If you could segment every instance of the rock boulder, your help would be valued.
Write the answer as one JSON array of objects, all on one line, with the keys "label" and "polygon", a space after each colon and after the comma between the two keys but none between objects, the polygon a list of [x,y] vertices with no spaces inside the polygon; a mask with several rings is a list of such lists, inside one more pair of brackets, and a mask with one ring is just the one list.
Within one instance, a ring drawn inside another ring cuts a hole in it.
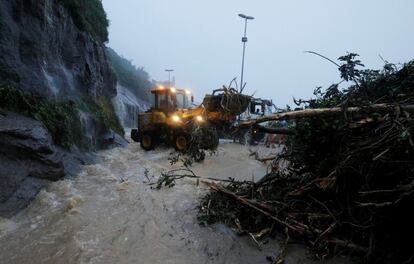
[{"label": "rock boulder", "polygon": [[[65,176],[65,171],[63,159],[65,154],[54,146],[52,139],[46,128],[39,122],[30,118],[10,112],[0,113],[0,215],[2,215],[2,205],[5,205],[10,199],[15,200],[21,199],[21,203],[14,201],[15,209],[19,207],[24,206],[28,199],[34,195],[45,184],[47,180],[57,180]],[[11,209],[3,209],[3,213]],[[22,188],[26,190],[18,192]]]}]

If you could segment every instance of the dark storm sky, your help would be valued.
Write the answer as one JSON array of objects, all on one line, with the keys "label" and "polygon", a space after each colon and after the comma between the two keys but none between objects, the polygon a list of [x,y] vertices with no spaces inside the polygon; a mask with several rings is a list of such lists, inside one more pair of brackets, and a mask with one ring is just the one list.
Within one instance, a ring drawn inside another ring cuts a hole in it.
[{"label": "dark storm sky", "polygon": [[340,78],[334,65],[316,56],[304,53],[305,49],[315,51],[334,59],[348,52],[355,52],[361,54],[361,59],[368,68],[379,68],[383,63],[379,55],[391,62],[406,62],[414,57],[414,1],[410,0],[357,0],[345,1],[323,0],[295,0],[291,1],[263,0],[252,1],[242,0],[212,0],[208,1],[186,0],[102,0],[110,21],[110,41],[108,45],[138,66],[143,66],[153,79],[159,80],[168,79],[165,68],[173,68],[177,87],[191,88],[199,100],[207,93],[228,83],[233,77],[240,76],[242,47],[241,40],[244,24],[237,14],[243,13],[257,17],[247,25],[249,41],[246,52],[245,80],[247,84],[247,94],[256,92],[256,96],[273,99],[280,107],[292,103],[292,97],[309,99],[315,86],[328,86]]}]

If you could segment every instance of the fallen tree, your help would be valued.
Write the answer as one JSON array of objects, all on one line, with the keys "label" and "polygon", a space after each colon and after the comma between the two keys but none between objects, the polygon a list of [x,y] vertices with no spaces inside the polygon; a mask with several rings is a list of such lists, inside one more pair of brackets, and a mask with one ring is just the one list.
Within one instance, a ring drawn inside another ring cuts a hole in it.
[{"label": "fallen tree", "polygon": [[[363,107],[339,107],[325,108],[307,109],[287,112],[281,113],[272,114],[253,119],[240,122],[239,126],[251,126],[270,121],[289,120],[295,119],[306,118],[326,117],[350,114],[357,114],[384,113],[392,113],[397,111],[410,113],[414,112],[414,105],[409,104],[409,105],[382,104],[374,104]],[[280,129],[281,134],[285,133],[286,130]],[[276,129],[273,131],[277,131]]]},{"label": "fallen tree", "polygon": [[357,69],[362,65],[356,58],[356,53],[339,58],[342,63],[339,67],[343,81],[352,82],[348,88],[339,90],[339,83],[331,86],[323,93],[319,87],[315,92],[316,99],[295,101],[302,109],[273,115],[246,122],[246,127],[268,121],[288,120],[288,129],[279,131],[289,131],[286,150],[273,162],[287,161],[289,165],[285,170],[273,171],[256,183],[208,184],[212,191],[203,198],[200,207],[199,221],[205,224],[222,222],[246,233],[255,235],[270,229],[269,234],[284,234],[288,238],[305,242],[319,260],[338,254],[348,254],[359,257],[364,263],[412,263],[414,259],[411,243],[407,243],[414,235],[414,217],[410,212],[414,202],[414,121],[412,117],[414,101],[414,61],[400,67],[387,63],[381,71]]}]

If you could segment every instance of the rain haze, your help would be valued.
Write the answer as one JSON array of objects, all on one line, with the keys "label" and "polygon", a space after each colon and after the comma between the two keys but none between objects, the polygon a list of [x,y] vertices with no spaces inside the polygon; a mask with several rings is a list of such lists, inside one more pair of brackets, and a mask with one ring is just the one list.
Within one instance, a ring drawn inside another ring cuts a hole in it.
[{"label": "rain haze", "polygon": [[244,22],[237,14],[242,13],[256,17],[248,25],[247,31],[248,41],[246,49],[245,74],[246,92],[262,98],[273,99],[278,106],[292,105],[292,98],[310,98],[315,87],[320,86],[326,87],[339,79],[337,67],[322,58],[303,52],[309,50],[318,52],[334,60],[347,52],[357,52],[367,68],[379,68],[384,64],[379,55],[386,60],[393,63],[406,62],[414,58],[414,37],[413,33],[414,19],[414,0],[387,1],[383,0],[322,1],[276,1],[272,0],[252,1],[228,0],[224,1],[154,0],[103,0],[110,22],[110,40],[108,45],[137,66],[142,67],[156,80],[167,80],[168,76],[164,69],[173,68],[177,87],[190,88],[195,94],[196,100],[200,101],[205,94],[226,84],[236,76],[240,81],[242,46],[241,39],[244,28]]}]

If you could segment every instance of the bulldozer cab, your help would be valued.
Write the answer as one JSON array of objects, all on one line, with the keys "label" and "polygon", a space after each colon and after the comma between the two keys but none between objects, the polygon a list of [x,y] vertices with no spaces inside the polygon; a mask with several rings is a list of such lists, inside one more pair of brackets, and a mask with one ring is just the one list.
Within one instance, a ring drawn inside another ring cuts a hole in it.
[{"label": "bulldozer cab", "polygon": [[162,88],[155,89],[151,91],[153,96],[152,109],[160,111],[167,113],[175,112],[175,111],[189,108],[190,106],[189,97],[188,99],[189,92],[185,90],[181,89],[171,88],[166,88],[162,87]]}]

